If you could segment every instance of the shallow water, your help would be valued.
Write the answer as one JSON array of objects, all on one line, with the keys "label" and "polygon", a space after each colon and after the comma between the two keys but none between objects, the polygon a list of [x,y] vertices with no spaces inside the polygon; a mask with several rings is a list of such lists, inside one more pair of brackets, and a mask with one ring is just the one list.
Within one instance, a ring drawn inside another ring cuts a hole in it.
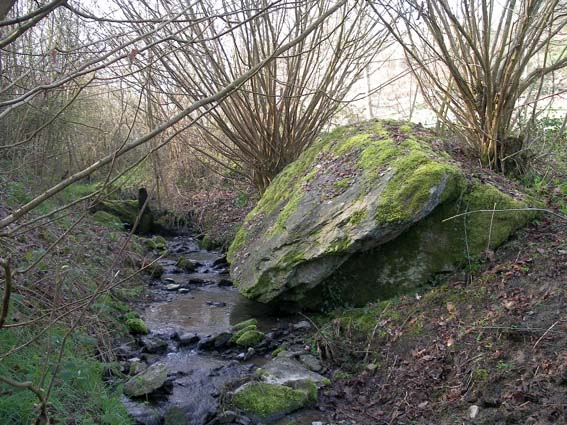
[{"label": "shallow water", "polygon": [[147,324],[152,330],[161,331],[193,332],[202,335],[217,334],[221,332],[230,330],[230,326],[253,317],[259,320],[259,329],[266,331],[279,324],[279,320],[271,315],[271,309],[265,305],[253,302],[241,296],[235,288],[212,286],[197,287],[187,294],[180,294],[170,301],[162,302],[149,306],[144,313],[144,317]]},{"label": "shallow water", "polygon": [[[253,318],[257,319],[259,329],[267,333],[290,321],[290,317],[281,319],[276,316],[273,307],[251,301],[241,296],[235,288],[218,285],[230,277],[226,273],[226,264],[214,265],[216,261],[222,263],[222,255],[216,252],[198,251],[198,245],[193,238],[184,237],[168,240],[168,249],[171,254],[159,261],[164,267],[166,273],[152,284],[159,300],[147,306],[142,316],[153,335],[165,335],[191,333],[204,337],[229,331],[234,324]],[[195,348],[176,347],[169,342],[170,351],[153,360],[167,364],[173,385],[170,394],[161,398],[135,401],[124,398],[123,403],[139,422],[147,425],[163,423],[163,417],[174,409],[185,418],[188,425],[205,425],[220,408],[220,396],[225,386],[252,375],[255,369],[268,361],[264,356],[255,356],[245,362],[214,357],[211,353],[199,351]],[[321,421],[321,413],[313,410],[304,410],[291,415],[276,424],[288,424],[291,420],[300,425],[310,425],[314,421]],[[201,264],[193,273],[177,268],[176,263],[180,256],[197,261]],[[165,289],[174,281],[190,291],[188,293],[170,292]],[[294,317],[294,322],[302,319]]]}]

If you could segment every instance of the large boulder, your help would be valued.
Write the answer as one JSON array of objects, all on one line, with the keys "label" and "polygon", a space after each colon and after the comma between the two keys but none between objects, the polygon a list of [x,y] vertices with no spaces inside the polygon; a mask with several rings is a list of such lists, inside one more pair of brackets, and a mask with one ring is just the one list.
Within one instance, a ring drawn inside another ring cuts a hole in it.
[{"label": "large boulder", "polygon": [[326,303],[342,303],[361,304],[424,283],[437,273],[452,270],[484,252],[501,244],[517,229],[533,217],[532,212],[475,213],[444,221],[457,214],[482,209],[500,209],[521,208],[527,205],[520,194],[512,190],[499,188],[497,182],[482,183],[471,176],[445,152],[442,142],[431,132],[418,125],[388,121],[370,121],[354,126],[338,128],[305,152],[274,179],[255,208],[246,218],[229,250],[228,256],[235,283],[243,295],[261,302],[293,303],[309,307],[319,307]]}]

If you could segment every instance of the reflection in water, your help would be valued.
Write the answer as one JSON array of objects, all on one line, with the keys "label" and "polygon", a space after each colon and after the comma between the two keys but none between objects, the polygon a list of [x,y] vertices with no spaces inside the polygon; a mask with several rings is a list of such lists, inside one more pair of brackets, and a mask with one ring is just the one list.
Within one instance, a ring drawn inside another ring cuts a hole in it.
[{"label": "reflection in water", "polygon": [[[196,333],[201,335],[214,334],[229,330],[232,325],[239,322],[253,317],[258,319],[260,329],[266,331],[278,325],[278,319],[272,315],[272,307],[250,301],[242,296],[233,288],[208,286],[194,289],[188,294],[177,297],[171,301],[154,304],[147,308],[144,315],[144,319],[150,328],[156,331],[169,331],[173,330]],[[225,305],[220,307],[215,305]]]}]

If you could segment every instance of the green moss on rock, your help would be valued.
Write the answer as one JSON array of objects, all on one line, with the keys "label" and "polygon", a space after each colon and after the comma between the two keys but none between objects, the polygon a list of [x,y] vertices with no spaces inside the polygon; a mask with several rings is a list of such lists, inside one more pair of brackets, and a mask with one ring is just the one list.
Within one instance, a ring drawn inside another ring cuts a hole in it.
[{"label": "green moss on rock", "polygon": [[120,219],[116,216],[112,214],[105,211],[98,211],[91,217],[94,221],[105,226],[119,230],[124,230],[124,227]]},{"label": "green moss on rock", "polygon": [[247,330],[236,340],[236,344],[243,347],[251,347],[260,343],[264,338],[264,333],[257,330]]},{"label": "green moss on rock", "polygon": [[253,318],[246,320],[238,323],[232,326],[232,330],[235,332],[237,332],[252,325],[257,325],[257,319]]},{"label": "green moss on rock", "polygon": [[[526,206],[525,202],[515,200],[498,189],[475,182],[442,148],[433,132],[411,123],[371,121],[333,130],[277,175],[256,206],[246,218],[230,248],[228,256],[235,284],[244,296],[262,302],[298,303],[310,308],[317,308],[328,300],[341,301],[344,295],[356,294],[359,300],[373,300],[378,286],[391,295],[402,286],[410,288],[427,282],[434,273],[450,271],[475,253],[500,244],[515,230],[526,222],[526,217],[506,215],[476,214],[467,218],[470,252],[463,253],[463,228],[459,221],[448,224],[439,223],[444,219],[467,209],[505,208]],[[351,255],[363,256],[375,250],[379,251],[373,264],[363,266],[363,271],[373,275],[373,286],[363,287],[357,279],[347,278],[347,286],[339,290],[327,281],[349,261]],[[399,253],[396,258],[388,252]],[[387,246],[390,251],[380,251]],[[378,265],[384,269],[377,272]]]},{"label": "green moss on rock", "polygon": [[[489,184],[476,183],[464,197],[463,201],[469,214],[465,217],[468,233],[468,247],[471,257],[477,257],[487,249],[494,249],[507,240],[512,233],[538,215],[532,211],[504,211],[494,212],[490,210],[502,210],[521,209],[527,207],[526,203],[515,199]],[[483,212],[474,212],[479,210],[486,210]]]},{"label": "green moss on rock", "polygon": [[239,338],[247,332],[250,331],[256,331],[257,327],[255,323],[251,323],[251,324],[239,329],[233,336],[231,339],[232,342],[236,342]]},{"label": "green moss on rock", "polygon": [[305,391],[293,389],[285,386],[258,382],[253,382],[245,385],[237,390],[234,396],[233,401],[234,405],[253,418],[265,421],[274,420],[308,405],[310,402],[310,397]]},{"label": "green moss on rock", "polygon": [[431,196],[431,188],[443,185],[445,186],[440,199],[440,203],[445,202],[448,198],[458,196],[458,189],[464,187],[464,177],[455,165],[430,161],[420,152],[414,152],[413,154],[400,159],[396,164],[396,173],[390,181],[381,197],[375,218],[378,223],[389,223],[407,220],[419,213],[429,201]]},{"label": "green moss on rock", "polygon": [[196,263],[193,261],[182,256],[176,261],[176,266],[185,270],[189,272],[193,272],[196,271],[197,267]]},{"label": "green moss on rock", "polygon": [[130,318],[126,320],[126,325],[131,333],[134,334],[148,334],[149,330],[147,326],[143,320],[139,318]]},{"label": "green moss on rock", "polygon": [[138,200],[105,200],[98,203],[92,210],[95,213],[99,211],[106,212],[115,216],[123,223],[125,223],[132,228],[138,220],[136,232],[139,233],[147,233],[151,232],[154,220],[152,214],[146,211],[138,219],[139,213],[138,204]]}]

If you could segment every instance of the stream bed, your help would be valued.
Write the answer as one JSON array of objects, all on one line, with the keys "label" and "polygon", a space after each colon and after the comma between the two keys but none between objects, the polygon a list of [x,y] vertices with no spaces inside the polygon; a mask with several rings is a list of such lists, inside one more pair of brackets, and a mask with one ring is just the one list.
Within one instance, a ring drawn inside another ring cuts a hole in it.
[{"label": "stream bed", "polygon": [[[125,385],[125,391],[130,397],[123,396],[123,402],[138,424],[195,425],[237,424],[250,425],[261,422],[231,409],[229,404],[225,403],[227,393],[246,382],[257,378],[255,371],[273,360],[272,351],[283,347],[289,358],[303,359],[318,369],[322,369],[304,341],[312,326],[300,316],[276,317],[271,307],[251,301],[241,296],[231,283],[226,258],[220,253],[200,249],[196,239],[186,236],[179,236],[168,240],[168,254],[159,260],[164,273],[150,284],[154,301],[144,307],[141,315],[151,332],[138,338],[136,347],[122,347],[122,358],[126,360],[132,377]],[[266,334],[262,342],[250,348],[239,347],[229,340],[234,325],[253,318],[257,320],[257,328]],[[275,424],[320,425],[328,423],[325,413],[314,407],[295,412],[270,422]],[[129,388],[138,374],[152,374],[159,382],[154,384],[157,388],[151,392]],[[318,375],[311,370],[304,373]]]}]

